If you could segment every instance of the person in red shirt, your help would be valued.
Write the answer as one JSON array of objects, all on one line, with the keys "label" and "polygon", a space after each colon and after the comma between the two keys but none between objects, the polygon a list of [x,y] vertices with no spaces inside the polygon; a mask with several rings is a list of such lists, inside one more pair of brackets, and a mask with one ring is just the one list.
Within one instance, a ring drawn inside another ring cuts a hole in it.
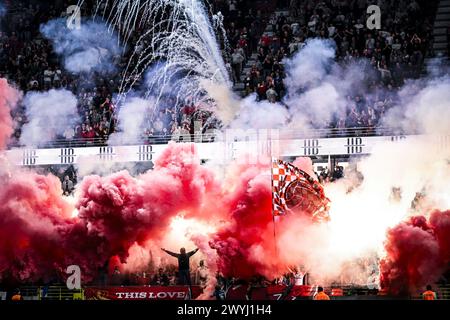
[{"label": "person in red shirt", "polygon": [[262,38],[261,36],[261,42],[262,46],[267,48],[268,47],[270,46],[271,42],[272,39],[266,34],[263,34]]},{"label": "person in red shirt", "polygon": [[265,99],[266,95],[267,87],[264,82],[260,82],[258,85],[257,90],[257,92],[259,100],[261,100]]},{"label": "person in red shirt", "polygon": [[86,139],[88,138],[88,125],[84,124],[82,124],[81,133],[81,138]]},{"label": "person in red shirt", "polygon": [[91,126],[87,126],[87,130],[84,136],[84,138],[91,140],[95,138],[96,134],[95,136],[95,132],[94,130]]}]

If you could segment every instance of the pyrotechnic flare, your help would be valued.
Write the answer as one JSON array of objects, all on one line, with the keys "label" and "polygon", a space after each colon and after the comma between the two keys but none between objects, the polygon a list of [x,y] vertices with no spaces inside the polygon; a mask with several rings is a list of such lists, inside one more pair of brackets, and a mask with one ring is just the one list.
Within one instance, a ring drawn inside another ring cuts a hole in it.
[{"label": "pyrotechnic flare", "polygon": [[101,4],[109,4],[99,0],[96,14],[103,15],[110,25],[115,27],[126,43],[135,29],[139,26],[145,30],[140,36],[125,71],[128,76],[121,80],[120,93],[127,94],[143,73],[147,71],[146,84],[147,97],[154,96],[158,100],[165,94],[169,93],[172,88],[177,88],[177,99],[184,101],[188,99],[195,104],[208,99],[200,81],[205,80],[228,87],[230,82],[213,26],[222,30],[220,16],[213,16],[213,25],[204,6],[197,0],[148,0],[142,1],[125,0],[114,2],[108,15],[98,10]]}]

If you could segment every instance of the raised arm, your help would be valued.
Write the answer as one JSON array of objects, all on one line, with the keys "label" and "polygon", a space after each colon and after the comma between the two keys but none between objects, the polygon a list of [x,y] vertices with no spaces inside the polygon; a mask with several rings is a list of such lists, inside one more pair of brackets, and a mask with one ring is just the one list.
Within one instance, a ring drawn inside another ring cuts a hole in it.
[{"label": "raised arm", "polygon": [[179,254],[172,252],[163,248],[160,249],[162,250],[168,254],[174,257],[178,258],[179,256]]},{"label": "raised arm", "polygon": [[198,253],[199,248],[196,249],[188,253],[189,258],[190,257],[196,253],[197,251]]}]

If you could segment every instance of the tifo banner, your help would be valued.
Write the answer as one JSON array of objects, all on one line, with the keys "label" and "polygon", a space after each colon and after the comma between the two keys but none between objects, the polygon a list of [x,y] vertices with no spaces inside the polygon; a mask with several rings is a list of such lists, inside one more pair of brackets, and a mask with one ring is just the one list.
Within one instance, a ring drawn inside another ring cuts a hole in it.
[{"label": "tifo banner", "polygon": [[[189,286],[157,286],[139,287],[89,287],[84,290],[85,299],[88,300],[185,300],[190,299],[189,294]],[[192,299],[197,298],[202,293],[202,289],[198,286],[192,286]]]}]

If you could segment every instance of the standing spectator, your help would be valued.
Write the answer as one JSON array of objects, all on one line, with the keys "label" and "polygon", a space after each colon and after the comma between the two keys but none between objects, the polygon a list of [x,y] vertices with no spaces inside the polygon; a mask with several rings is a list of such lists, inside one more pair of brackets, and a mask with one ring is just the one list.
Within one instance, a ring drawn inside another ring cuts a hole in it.
[{"label": "standing spectator", "polygon": [[238,48],[237,47],[232,55],[233,80],[233,83],[236,84],[236,83],[240,83],[240,78],[242,70],[242,64],[245,59],[243,55],[239,52]]},{"label": "standing spectator", "polygon": [[189,260],[192,255],[194,255],[197,251],[198,253],[199,248],[196,249],[187,253],[185,248],[181,248],[179,254],[169,251],[163,248],[162,249],[163,251],[172,256],[177,258],[178,259],[178,263],[179,281],[181,285],[183,285],[187,284],[191,287],[190,270]]},{"label": "standing spectator", "polygon": [[423,300],[435,300],[437,299],[437,295],[436,294],[432,289],[431,285],[427,285],[426,290],[426,291],[422,294]]},{"label": "standing spectator", "polygon": [[330,297],[324,292],[323,287],[319,286],[317,290],[317,293],[314,295],[313,300],[330,300]]},{"label": "standing spectator", "polygon": [[163,268],[159,268],[158,271],[158,272],[153,278],[151,284],[154,285],[168,286],[170,281],[168,275],[164,272]]},{"label": "standing spectator", "polygon": [[205,265],[203,260],[202,259],[199,263],[199,267],[197,268],[196,277],[196,284],[198,284],[202,287],[205,287],[208,277],[208,269]]},{"label": "standing spectator", "polygon": [[72,181],[70,180],[68,175],[67,174],[64,178],[64,181],[62,183],[63,194],[66,196],[70,195],[72,193],[74,186]]},{"label": "standing spectator", "polygon": [[75,132],[74,128],[70,127],[67,127],[63,134],[64,137],[67,141],[71,141],[74,137],[75,136]]},{"label": "standing spectator", "polygon": [[217,298],[215,299],[217,300],[225,300],[225,292],[220,285],[216,285],[215,288],[215,292],[214,290],[213,297]]},{"label": "standing spectator", "polygon": [[274,86],[270,86],[268,90],[266,92],[266,96],[268,101],[272,103],[275,103],[277,99],[278,94],[277,93],[274,88]]},{"label": "standing spectator", "polygon": [[261,81],[258,85],[257,90],[258,100],[264,100],[266,98],[266,94],[267,88],[264,82],[265,81]]},{"label": "standing spectator", "polygon": [[13,296],[12,296],[11,300],[14,301],[18,301],[23,300],[23,295],[22,297],[21,293],[19,289],[16,289]]}]

